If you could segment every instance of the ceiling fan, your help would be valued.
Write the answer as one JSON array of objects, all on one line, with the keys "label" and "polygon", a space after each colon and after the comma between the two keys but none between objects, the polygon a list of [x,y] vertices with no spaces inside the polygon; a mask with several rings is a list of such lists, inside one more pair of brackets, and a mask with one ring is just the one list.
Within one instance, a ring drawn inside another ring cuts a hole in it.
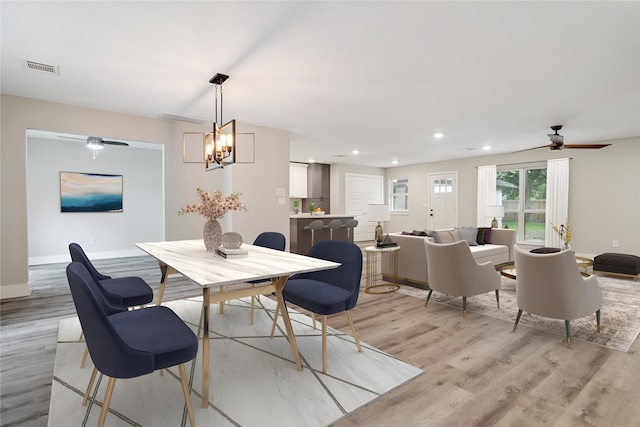
[{"label": "ceiling fan", "polygon": [[[546,135],[550,138],[551,144],[532,148],[528,150],[548,147],[550,151],[561,150],[565,148],[570,149],[601,149],[612,144],[564,144],[563,140],[563,136],[557,132],[562,129],[562,125],[551,126],[551,128],[555,133]],[[527,151],[526,149],[521,151]]]},{"label": "ceiling fan", "polygon": [[[125,142],[109,140],[106,140],[100,137],[90,136],[86,138],[86,143],[87,147],[96,150],[104,148],[104,145],[129,146],[129,144]],[[77,138],[66,136],[58,136],[61,138],[77,140],[81,141],[85,141],[85,139],[81,138]]]}]

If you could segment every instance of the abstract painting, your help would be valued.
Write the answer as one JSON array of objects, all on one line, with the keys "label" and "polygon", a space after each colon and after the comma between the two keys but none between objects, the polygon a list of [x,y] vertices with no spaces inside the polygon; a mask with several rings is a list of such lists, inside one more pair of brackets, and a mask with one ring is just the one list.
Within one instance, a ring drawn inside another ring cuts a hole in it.
[{"label": "abstract painting", "polygon": [[69,172],[60,172],[61,212],[123,212],[123,179],[122,175],[115,175]]}]

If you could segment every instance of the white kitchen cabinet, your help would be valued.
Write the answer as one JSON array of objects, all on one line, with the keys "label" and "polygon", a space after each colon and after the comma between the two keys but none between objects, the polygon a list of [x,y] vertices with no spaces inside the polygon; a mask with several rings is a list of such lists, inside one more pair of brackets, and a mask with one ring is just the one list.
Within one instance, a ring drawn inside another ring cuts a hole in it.
[{"label": "white kitchen cabinet", "polygon": [[308,165],[301,163],[290,163],[290,198],[307,198],[307,171]]}]

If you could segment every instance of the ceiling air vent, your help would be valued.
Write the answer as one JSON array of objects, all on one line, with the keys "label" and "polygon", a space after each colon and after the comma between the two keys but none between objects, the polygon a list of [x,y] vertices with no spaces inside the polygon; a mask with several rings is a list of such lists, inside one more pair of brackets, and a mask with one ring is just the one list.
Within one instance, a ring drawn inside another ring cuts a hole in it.
[{"label": "ceiling air vent", "polygon": [[47,74],[55,75],[59,75],[59,67],[51,65],[39,63],[33,61],[23,60],[23,66],[29,70]]}]

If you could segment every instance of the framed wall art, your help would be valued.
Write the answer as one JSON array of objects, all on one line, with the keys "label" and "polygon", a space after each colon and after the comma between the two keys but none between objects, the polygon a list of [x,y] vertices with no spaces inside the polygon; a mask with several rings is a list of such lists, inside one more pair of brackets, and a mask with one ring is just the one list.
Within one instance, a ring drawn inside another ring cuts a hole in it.
[{"label": "framed wall art", "polygon": [[123,175],[116,175],[70,172],[60,172],[60,188],[61,212],[123,212]]}]

